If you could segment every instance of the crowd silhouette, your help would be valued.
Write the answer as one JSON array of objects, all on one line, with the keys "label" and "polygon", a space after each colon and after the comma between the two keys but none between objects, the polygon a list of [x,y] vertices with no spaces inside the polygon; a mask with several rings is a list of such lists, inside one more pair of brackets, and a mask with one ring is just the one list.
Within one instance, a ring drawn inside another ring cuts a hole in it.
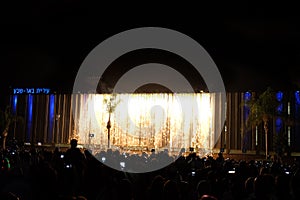
[{"label": "crowd silhouette", "polygon": [[[0,199],[38,200],[42,199],[49,200],[83,199],[94,200],[198,200],[202,199],[221,200],[248,200],[271,199],[281,200],[289,199],[293,200],[300,199],[300,184],[299,163],[297,159],[292,162],[284,162],[276,157],[270,160],[253,160],[247,161],[224,158],[223,153],[219,153],[217,157],[208,156],[200,157],[194,151],[186,155],[170,156],[164,152],[157,152],[153,151],[149,154],[133,155],[112,150],[102,151],[94,156],[89,150],[78,148],[76,140],[72,140],[70,149],[63,151],[57,147],[53,150],[30,146],[11,146],[1,153],[0,190]],[[133,173],[126,171],[129,166],[118,164],[119,169],[109,167],[106,162],[117,163],[124,162],[125,164],[132,163],[136,166],[145,167],[149,164],[159,162],[159,159],[169,159],[170,164],[162,168],[144,173]],[[132,159],[128,163],[126,159]]]}]

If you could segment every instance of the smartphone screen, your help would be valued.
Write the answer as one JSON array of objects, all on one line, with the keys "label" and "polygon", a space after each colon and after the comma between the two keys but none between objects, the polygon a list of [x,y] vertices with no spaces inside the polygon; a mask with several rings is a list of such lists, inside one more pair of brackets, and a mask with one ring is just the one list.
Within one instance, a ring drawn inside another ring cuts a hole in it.
[{"label": "smartphone screen", "polygon": [[120,162],[120,164],[121,168],[125,168],[125,162]]}]

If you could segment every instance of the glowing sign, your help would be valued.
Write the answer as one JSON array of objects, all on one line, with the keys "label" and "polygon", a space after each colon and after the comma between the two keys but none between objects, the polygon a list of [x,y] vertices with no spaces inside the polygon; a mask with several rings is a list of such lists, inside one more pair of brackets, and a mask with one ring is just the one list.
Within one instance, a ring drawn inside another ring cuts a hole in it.
[{"label": "glowing sign", "polygon": [[50,94],[50,89],[48,88],[14,88],[13,90],[13,94]]}]

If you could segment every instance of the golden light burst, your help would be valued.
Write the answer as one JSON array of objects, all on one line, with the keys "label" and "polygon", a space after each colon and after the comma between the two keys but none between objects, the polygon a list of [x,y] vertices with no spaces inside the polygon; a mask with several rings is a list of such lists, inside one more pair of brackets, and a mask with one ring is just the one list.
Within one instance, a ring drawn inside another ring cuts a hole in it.
[{"label": "golden light burst", "polygon": [[[191,147],[211,150],[214,144],[213,129],[214,117],[212,107],[214,103],[214,96],[208,93],[182,94],[160,93],[143,93],[139,94],[116,94],[114,101],[119,101],[115,109],[111,114],[111,146],[119,149],[134,148],[148,148],[176,150]],[[103,99],[111,98],[109,94],[81,94],[78,112],[75,121],[77,122],[75,127],[79,135],[79,143],[88,145],[92,145],[96,148],[103,149],[107,148],[107,130],[106,126],[109,114]],[[94,137],[90,139],[89,134],[93,133]]]}]

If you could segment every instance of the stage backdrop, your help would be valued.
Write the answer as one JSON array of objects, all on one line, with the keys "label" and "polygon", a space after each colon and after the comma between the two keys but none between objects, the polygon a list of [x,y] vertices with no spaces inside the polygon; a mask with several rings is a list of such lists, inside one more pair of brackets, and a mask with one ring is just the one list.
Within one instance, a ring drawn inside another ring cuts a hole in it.
[{"label": "stage backdrop", "polygon": [[[74,132],[72,136],[77,138],[79,142],[94,150],[101,149],[105,149],[109,146],[112,148],[117,148],[122,150],[137,149],[151,150],[152,149],[167,149],[170,151],[177,151],[183,148],[187,149],[191,147],[203,152],[210,152],[214,147],[222,130],[221,120],[222,114],[222,109],[216,109],[216,99],[219,99],[218,94],[205,93],[187,94],[157,93],[153,94],[91,94],[73,95]],[[107,125],[109,118],[111,126],[110,131],[110,141],[108,141],[108,130]]]}]

